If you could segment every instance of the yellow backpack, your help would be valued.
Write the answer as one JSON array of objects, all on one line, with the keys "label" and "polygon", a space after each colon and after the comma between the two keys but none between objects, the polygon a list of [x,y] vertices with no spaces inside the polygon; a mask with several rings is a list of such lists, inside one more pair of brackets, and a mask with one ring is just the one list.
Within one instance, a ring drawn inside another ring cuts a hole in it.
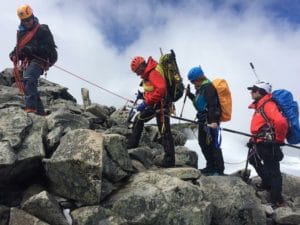
[{"label": "yellow backpack", "polygon": [[221,114],[220,121],[223,122],[229,121],[231,120],[232,108],[232,102],[231,93],[228,85],[225,79],[219,78],[213,80],[212,83],[216,90],[218,95],[219,101],[221,108]]}]

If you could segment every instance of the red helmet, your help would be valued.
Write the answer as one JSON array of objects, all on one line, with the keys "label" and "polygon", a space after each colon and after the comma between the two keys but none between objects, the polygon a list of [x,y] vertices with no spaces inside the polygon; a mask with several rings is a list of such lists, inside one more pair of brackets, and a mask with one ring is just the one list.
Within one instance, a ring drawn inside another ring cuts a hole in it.
[{"label": "red helmet", "polygon": [[137,72],[136,71],[141,64],[144,63],[145,63],[145,59],[144,58],[140,56],[137,56],[133,58],[131,62],[131,69],[133,72]]}]

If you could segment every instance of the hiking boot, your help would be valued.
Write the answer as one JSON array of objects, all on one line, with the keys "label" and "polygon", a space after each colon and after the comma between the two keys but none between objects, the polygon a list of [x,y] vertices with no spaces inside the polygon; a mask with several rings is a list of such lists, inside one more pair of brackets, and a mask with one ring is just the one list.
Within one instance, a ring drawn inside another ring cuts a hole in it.
[{"label": "hiking boot", "polygon": [[226,176],[224,173],[220,172],[209,172],[211,173],[206,173],[203,175],[208,176]]},{"label": "hiking boot", "polygon": [[206,175],[204,174],[209,174],[214,173],[214,170],[213,169],[209,167],[206,167],[202,169],[199,169],[202,175],[203,174]]},{"label": "hiking boot", "polygon": [[36,109],[26,108],[25,107],[24,112],[29,113],[36,113],[37,112]]},{"label": "hiking boot", "polygon": [[37,111],[36,114],[42,116],[47,116],[52,113],[51,112],[50,110],[46,110],[44,111]]},{"label": "hiking boot", "polygon": [[274,210],[275,209],[282,207],[288,207],[287,203],[284,201],[281,202],[273,203],[272,202],[271,206]]},{"label": "hiking boot", "polygon": [[175,165],[175,158],[173,157],[165,156],[162,161],[161,160],[160,166],[165,168],[174,167]]}]

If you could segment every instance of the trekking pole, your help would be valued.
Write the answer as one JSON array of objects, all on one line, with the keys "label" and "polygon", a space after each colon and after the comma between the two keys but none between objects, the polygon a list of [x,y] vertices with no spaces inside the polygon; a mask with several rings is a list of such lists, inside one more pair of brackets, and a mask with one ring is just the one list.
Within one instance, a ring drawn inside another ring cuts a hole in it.
[{"label": "trekking pole", "polygon": [[[181,111],[180,116],[181,118],[183,113],[183,112],[187,97],[187,90],[186,92],[184,98],[184,99]],[[190,87],[190,86],[188,83],[187,89],[191,88]],[[179,121],[180,121],[180,120],[179,119]]]},{"label": "trekking pole", "polygon": [[256,76],[258,83],[260,80],[255,70],[255,68],[252,62],[250,62],[250,65],[255,76]]},{"label": "trekking pole", "polygon": [[[226,128],[219,128],[224,131],[233,133],[249,137],[256,137],[250,134],[239,131],[234,130]],[[180,117],[169,115],[168,116],[172,118],[177,119],[191,123],[198,124],[200,124],[196,121]],[[285,143],[282,145],[298,149],[300,149],[300,146],[296,146],[291,144]]]}]

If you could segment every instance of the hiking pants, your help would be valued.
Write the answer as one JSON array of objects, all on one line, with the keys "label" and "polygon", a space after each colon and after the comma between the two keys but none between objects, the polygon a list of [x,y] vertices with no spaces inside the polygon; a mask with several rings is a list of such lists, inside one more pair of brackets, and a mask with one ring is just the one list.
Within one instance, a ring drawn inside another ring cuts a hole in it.
[{"label": "hiking pants", "polygon": [[218,143],[218,129],[215,129],[199,124],[198,131],[198,142],[201,148],[203,154],[206,160],[206,167],[214,172],[217,172],[221,174],[224,172],[224,162],[223,158],[222,151]]},{"label": "hiking pants", "polygon": [[[157,124],[159,129],[159,131],[162,137],[162,144],[164,148],[165,154],[164,158],[168,158],[171,162],[173,159],[175,163],[175,157],[174,142],[170,126],[170,120],[168,116],[166,115],[162,116],[164,121],[161,121],[161,116],[160,112],[156,112],[153,108],[146,108],[146,109],[138,114],[135,118],[133,126],[133,130],[131,135],[128,141],[128,148],[135,148],[138,146],[142,133],[144,127],[144,123],[149,122],[152,118],[156,117]],[[163,113],[167,113],[166,111]]]},{"label": "hiking pants", "polygon": [[[281,149],[278,145],[274,145],[271,143],[259,143],[253,148],[256,148],[256,152],[254,154],[250,154],[249,162],[255,169],[258,175],[261,177],[263,186],[270,188],[271,202],[274,203],[280,203],[283,201],[282,194],[282,178],[280,168],[280,162],[283,158],[283,154]],[[255,149],[252,150],[255,151]]]},{"label": "hiking pants", "polygon": [[43,74],[43,70],[41,66],[36,62],[35,61],[31,61],[23,73],[23,81],[25,88],[25,105],[27,109],[29,109],[36,110],[37,114],[44,114],[44,108],[37,89],[39,76]]}]

